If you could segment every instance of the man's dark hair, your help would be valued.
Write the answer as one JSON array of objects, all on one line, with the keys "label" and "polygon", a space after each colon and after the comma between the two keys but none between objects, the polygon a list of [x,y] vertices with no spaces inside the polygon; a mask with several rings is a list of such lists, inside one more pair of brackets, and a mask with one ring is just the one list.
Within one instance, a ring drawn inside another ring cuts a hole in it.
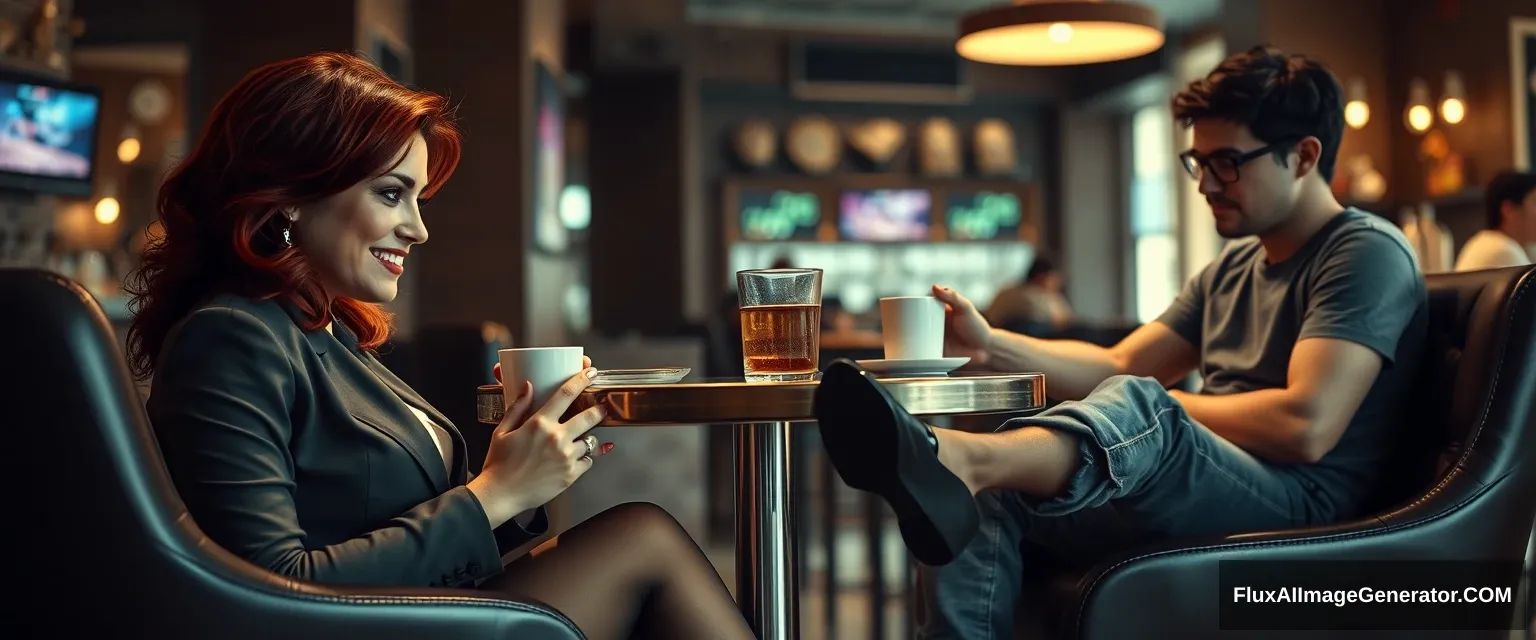
[{"label": "man's dark hair", "polygon": [[1502,224],[1502,216],[1501,212],[1503,203],[1508,202],[1517,206],[1525,200],[1532,191],[1536,191],[1536,173],[1509,171],[1505,171],[1496,175],[1488,184],[1485,190],[1485,204],[1488,228],[1497,230]]},{"label": "man's dark hair", "polygon": [[[1342,88],[1337,78],[1323,65],[1299,55],[1288,55],[1272,47],[1260,46],[1228,58],[1206,77],[1193,82],[1171,100],[1174,118],[1188,125],[1195,119],[1210,118],[1245,125],[1258,140],[1270,144],[1298,141],[1306,137],[1316,137],[1322,145],[1317,170],[1326,183],[1332,181],[1340,142],[1344,127]],[[1276,151],[1277,161],[1284,165],[1287,151]]]},{"label": "man's dark hair", "polygon": [[1025,278],[1025,282],[1031,282],[1037,278],[1056,272],[1055,264],[1047,257],[1042,255],[1034,258]]}]

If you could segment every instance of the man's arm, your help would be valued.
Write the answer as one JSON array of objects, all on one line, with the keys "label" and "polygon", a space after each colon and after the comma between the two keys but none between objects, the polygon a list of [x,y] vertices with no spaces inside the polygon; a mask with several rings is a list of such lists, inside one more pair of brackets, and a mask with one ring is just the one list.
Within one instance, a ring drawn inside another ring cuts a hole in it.
[{"label": "man's arm", "polygon": [[1275,463],[1316,463],[1337,444],[1381,370],[1381,357],[1372,349],[1349,341],[1330,338],[1312,338],[1298,342],[1291,356],[1286,387],[1219,396],[1190,394],[1175,390],[1170,392],[1195,420],[1244,450]]},{"label": "man's arm", "polygon": [[1288,368],[1286,387],[1220,396],[1173,394],[1192,418],[1243,449],[1276,463],[1316,463],[1336,446],[1384,367],[1393,365],[1399,341],[1425,299],[1422,276],[1408,250],[1384,233],[1366,230],[1342,241],[1321,266],[1307,293],[1309,299]]},{"label": "man's arm", "polygon": [[1038,339],[993,329],[987,359],[995,369],[1014,371],[1035,371],[1045,373],[1048,393],[1053,399],[1078,400],[1084,398],[1108,378],[1118,375],[1152,377],[1166,387],[1183,378],[1199,366],[1203,331],[1205,284],[1211,265],[1205,271],[1188,280],[1169,308],[1154,322],[1139,327],[1113,347],[1107,348],[1080,341]]},{"label": "man's arm", "polygon": [[1164,324],[1155,322],[1143,325],[1113,347],[1107,348],[1082,341],[1039,339],[994,328],[987,359],[995,369],[1013,371],[1032,371],[1044,373],[1050,397],[1062,400],[1076,400],[1084,398],[1109,377],[1125,374],[1155,378],[1166,386],[1181,379],[1198,365],[1199,349]]}]

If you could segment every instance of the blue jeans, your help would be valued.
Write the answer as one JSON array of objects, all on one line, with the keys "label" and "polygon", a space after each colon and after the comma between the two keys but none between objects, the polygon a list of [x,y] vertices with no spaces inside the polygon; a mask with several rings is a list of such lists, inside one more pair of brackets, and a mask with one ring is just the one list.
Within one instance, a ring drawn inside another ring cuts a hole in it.
[{"label": "blue jeans", "polygon": [[1091,563],[1104,555],[1163,538],[1219,534],[1319,524],[1335,518],[1335,507],[1316,495],[1313,482],[1252,456],[1191,419],[1161,385],[1149,378],[1121,376],[1108,379],[1082,401],[1066,402],[1036,416],[1008,420],[999,430],[1031,426],[1063,430],[1079,435],[1081,462],[1064,495],[1041,501],[1015,492],[984,492],[976,497],[982,520],[975,538],[955,561],[942,567],[919,567],[916,621],[919,639],[1003,640],[1014,636],[1014,610],[1026,574],[1022,544],[1033,543],[1079,563]]}]

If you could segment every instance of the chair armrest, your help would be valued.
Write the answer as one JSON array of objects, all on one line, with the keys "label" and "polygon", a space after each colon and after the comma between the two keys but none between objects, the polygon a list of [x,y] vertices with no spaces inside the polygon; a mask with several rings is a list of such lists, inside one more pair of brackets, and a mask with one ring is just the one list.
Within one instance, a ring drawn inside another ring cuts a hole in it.
[{"label": "chair armrest", "polygon": [[[490,590],[416,588],[331,588],[332,596],[342,606],[358,608],[358,615],[366,615],[385,626],[394,627],[402,618],[423,622],[429,630],[428,636],[438,640],[445,638],[510,638],[548,640],[587,640],[585,636],[570,619],[550,606],[534,598]],[[414,634],[401,634],[401,637],[424,637]]]},{"label": "chair armrest", "polygon": [[297,640],[362,636],[374,640],[401,640],[431,637],[435,640],[481,640],[485,638],[511,638],[541,640],[586,640],[582,631],[562,613],[532,598],[491,590],[363,586],[324,584],[289,578],[261,570],[218,549],[209,549],[211,556],[224,562],[184,562],[181,567],[202,575],[201,579],[181,580],[156,587],[169,602],[197,603],[181,609],[176,616],[160,616],[157,625],[169,625],[174,629],[155,628],[157,637],[174,638],[206,637]]},{"label": "chair armrest", "polygon": [[1359,560],[1522,560],[1528,531],[1503,531],[1497,527],[1463,527],[1472,510],[1463,508],[1476,501],[1483,513],[1511,497],[1512,483],[1493,482],[1474,489],[1460,482],[1449,490],[1435,491],[1385,514],[1324,526],[1182,540],[1145,547],[1106,559],[1082,577],[1063,612],[1066,617],[1062,622],[1070,637],[1134,637],[1151,628],[1192,638],[1219,631],[1219,563],[1231,560],[1298,561]]}]

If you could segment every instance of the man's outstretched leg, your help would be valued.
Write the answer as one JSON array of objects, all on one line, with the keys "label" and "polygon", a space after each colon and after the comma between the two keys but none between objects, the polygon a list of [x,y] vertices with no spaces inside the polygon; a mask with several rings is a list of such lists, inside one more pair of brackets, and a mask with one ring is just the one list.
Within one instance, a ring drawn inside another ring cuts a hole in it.
[{"label": "man's outstretched leg", "polygon": [[[849,486],[881,495],[896,512],[906,544],[922,564],[940,568],[961,557],[975,569],[938,572],[936,593],[965,590],[945,582],[963,581],[977,588],[1016,593],[1017,569],[1003,553],[1017,554],[1018,539],[1034,539],[1054,549],[1061,538],[1091,535],[1096,531],[1074,531],[1078,518],[1058,519],[1108,505],[1145,538],[1233,532],[1310,524],[1331,519],[1333,514],[1308,480],[1262,462],[1194,422],[1160,385],[1151,379],[1119,376],[1107,380],[1082,401],[1064,403],[1040,415],[1008,421],[1000,433],[976,434],[931,428],[904,412],[875,380],[851,362],[841,361],[828,367],[817,393],[816,407],[822,438],[834,466]],[[927,601],[932,615],[955,619],[968,613],[945,610],[945,597]],[[980,511],[973,495],[988,491],[1004,493],[995,505],[984,497]],[[981,569],[992,556],[999,564],[994,571]],[[995,507],[1016,502],[1016,511]],[[989,632],[956,637],[992,637]]]}]

